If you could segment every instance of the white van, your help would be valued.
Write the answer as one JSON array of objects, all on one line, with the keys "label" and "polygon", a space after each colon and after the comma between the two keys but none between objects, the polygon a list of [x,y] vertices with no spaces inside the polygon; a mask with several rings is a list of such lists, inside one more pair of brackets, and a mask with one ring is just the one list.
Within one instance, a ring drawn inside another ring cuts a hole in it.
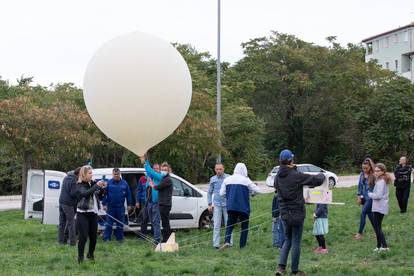
[{"label": "white van", "polygon": [[[26,196],[25,219],[36,218],[41,220],[43,224],[59,225],[59,199],[62,183],[66,173],[57,171],[47,170],[29,170],[28,175]],[[170,215],[171,228],[175,229],[184,228],[212,228],[212,215],[208,212],[207,193],[196,187],[184,179],[176,175],[171,174],[173,185],[172,207]],[[144,168],[120,168],[122,177],[128,183],[131,190],[134,206],[137,190],[137,183],[140,177],[146,174]],[[104,177],[108,179],[112,178],[112,168],[93,169],[93,179],[98,180]],[[126,211],[126,220],[131,230],[135,230],[139,229],[140,223],[136,218],[137,214],[133,213],[128,215]],[[105,213],[100,211],[98,219],[99,224],[98,229],[103,230],[104,228]]]}]

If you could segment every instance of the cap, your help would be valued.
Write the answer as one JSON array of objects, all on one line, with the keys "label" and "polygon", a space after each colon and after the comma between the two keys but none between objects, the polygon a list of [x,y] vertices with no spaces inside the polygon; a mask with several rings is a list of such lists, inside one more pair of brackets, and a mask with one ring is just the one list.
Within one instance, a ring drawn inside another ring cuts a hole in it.
[{"label": "cap", "polygon": [[293,156],[293,154],[290,150],[286,149],[281,151],[279,157],[279,161],[293,161],[294,154]]}]

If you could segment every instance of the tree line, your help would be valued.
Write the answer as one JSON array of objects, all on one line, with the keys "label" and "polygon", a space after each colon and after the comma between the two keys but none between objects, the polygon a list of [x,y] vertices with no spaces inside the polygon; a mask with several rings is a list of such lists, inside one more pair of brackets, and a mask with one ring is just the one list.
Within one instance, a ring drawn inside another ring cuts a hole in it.
[{"label": "tree line", "polygon": [[[309,43],[291,35],[274,32],[270,36],[252,39],[242,45],[245,55],[234,64],[222,63],[222,133],[218,132],[216,126],[216,60],[206,52],[200,52],[189,45],[174,44],[187,62],[192,76],[193,92],[190,110],[179,128],[169,137],[150,151],[151,159],[160,162],[168,159],[176,173],[195,183],[206,182],[212,174],[217,155],[221,151],[224,165],[230,173],[236,162],[245,162],[252,178],[263,177],[277,162],[277,154],[281,149],[288,148],[294,151],[297,163],[312,163],[337,172],[352,172],[358,170],[361,161],[367,154],[393,167],[400,154],[412,155],[414,144],[414,86],[407,80],[388,70],[384,70],[374,61],[365,63],[365,49],[360,45],[349,44],[344,47],[335,42],[335,37],[328,37],[331,46],[323,47]],[[91,161],[94,167],[127,167],[142,166],[134,154],[105,137],[92,122],[86,110],[81,89],[70,83],[59,84],[48,87],[33,84],[33,78],[22,78],[14,85],[0,78],[0,194],[17,194],[23,192],[28,168],[34,168],[67,171]]]}]

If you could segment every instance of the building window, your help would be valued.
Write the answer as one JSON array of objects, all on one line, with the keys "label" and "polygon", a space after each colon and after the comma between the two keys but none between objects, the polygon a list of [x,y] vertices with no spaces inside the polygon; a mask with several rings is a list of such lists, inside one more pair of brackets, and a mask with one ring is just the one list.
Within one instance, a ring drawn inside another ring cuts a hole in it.
[{"label": "building window", "polygon": [[373,50],[372,46],[373,47],[372,43],[368,43],[367,46],[367,55],[371,55],[373,51]]},{"label": "building window", "polygon": [[385,68],[388,69],[389,69],[389,62],[386,62],[385,64]]},{"label": "building window", "polygon": [[376,40],[375,43],[375,48],[378,53],[379,50],[379,40]]},{"label": "building window", "polygon": [[385,43],[384,47],[387,48],[389,47],[389,37],[386,37],[385,39]]},{"label": "building window", "polygon": [[399,40],[398,34],[397,32],[394,36],[394,43],[398,43],[398,38]]},{"label": "building window", "polygon": [[404,42],[408,42],[408,31],[404,31],[404,35],[403,33],[404,38]]},{"label": "building window", "polygon": [[398,71],[398,60],[395,60],[395,71]]}]

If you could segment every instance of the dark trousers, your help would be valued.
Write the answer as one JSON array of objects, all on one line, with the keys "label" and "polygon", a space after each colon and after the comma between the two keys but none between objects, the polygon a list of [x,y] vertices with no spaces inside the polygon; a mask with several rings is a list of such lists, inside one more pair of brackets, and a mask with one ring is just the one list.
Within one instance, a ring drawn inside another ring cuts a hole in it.
[{"label": "dark trousers", "polygon": [[408,201],[410,192],[410,185],[406,188],[396,188],[396,195],[401,213],[405,213],[407,210]]},{"label": "dark trousers", "polygon": [[162,228],[162,242],[166,242],[171,234],[171,230],[169,216],[171,210],[171,206],[165,205],[159,205],[159,209],[160,213]]},{"label": "dark trousers", "polygon": [[326,249],[326,244],[325,240],[324,235],[317,235],[315,236],[319,246],[320,247],[324,249]]},{"label": "dark trousers", "polygon": [[140,216],[138,216],[141,224],[140,225],[140,231],[143,235],[147,235],[148,233],[148,228],[149,216],[148,209],[146,205],[144,205],[144,206],[140,208],[139,215]]},{"label": "dark trousers", "polygon": [[83,259],[84,255],[84,250],[87,239],[89,238],[89,248],[88,255],[93,256],[96,244],[97,238],[97,214],[90,212],[82,213],[77,211],[77,225],[79,234],[78,251],[78,257]]},{"label": "dark trousers", "polygon": [[372,199],[366,198],[365,197],[365,201],[361,211],[360,224],[358,233],[363,234],[366,223],[366,217],[368,216],[372,226],[374,227],[373,223],[372,206]]},{"label": "dark trousers", "polygon": [[292,261],[291,268],[292,272],[296,272],[299,271],[299,267],[301,246],[301,242],[303,230],[303,224],[292,226],[294,225],[289,225],[284,221],[283,221],[285,229],[285,240],[283,244],[282,248],[280,252],[279,263],[279,267],[286,268],[287,261],[290,249],[292,248],[292,252],[291,257]]},{"label": "dark trousers", "polygon": [[66,244],[68,239],[71,246],[76,244],[76,236],[75,213],[75,208],[76,207],[67,205],[61,204],[59,206],[59,215],[58,238],[58,242],[61,244]]},{"label": "dark trousers", "polygon": [[377,242],[377,248],[386,248],[388,247],[386,242],[384,234],[382,230],[382,223],[384,216],[385,215],[377,212],[373,212],[374,229],[376,234]]},{"label": "dark trousers", "polygon": [[231,244],[231,237],[234,227],[238,220],[241,222],[240,246],[240,248],[242,248],[246,246],[248,236],[249,216],[248,214],[242,212],[234,211],[228,210],[230,211],[227,211],[228,215],[227,226],[226,224],[225,243]]}]

